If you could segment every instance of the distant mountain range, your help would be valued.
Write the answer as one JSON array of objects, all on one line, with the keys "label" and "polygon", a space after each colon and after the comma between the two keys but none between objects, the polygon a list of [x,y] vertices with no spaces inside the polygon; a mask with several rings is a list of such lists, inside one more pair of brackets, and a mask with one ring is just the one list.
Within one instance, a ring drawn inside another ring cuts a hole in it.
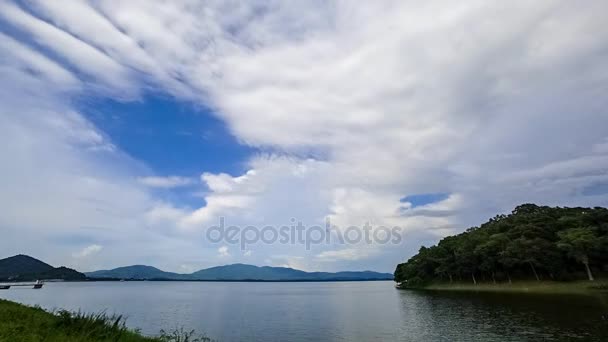
[{"label": "distant mountain range", "polygon": [[132,266],[121,267],[110,270],[100,270],[92,272],[85,272],[85,275],[90,278],[105,278],[128,279],[146,280],[155,279],[167,279],[182,280],[181,274],[169,272],[166,272],[151,266],[141,265],[134,265]]},{"label": "distant mountain range", "polygon": [[18,255],[0,260],[0,281],[26,281],[51,279],[74,280],[86,280],[86,275],[66,267],[54,267],[39,260],[26,255]]},{"label": "distant mountain range", "polygon": [[92,272],[82,273],[66,267],[54,267],[34,258],[24,255],[18,255],[0,260],[0,281],[26,281],[51,279],[74,280],[113,280],[117,279],[134,280],[180,280],[203,281],[352,281],[375,280],[393,280],[393,274],[368,271],[356,272],[307,272],[290,268],[280,267],[261,267],[243,264],[234,264],[203,269],[193,273],[185,274],[166,272],[151,266],[141,265],[136,265],[117,268],[110,270],[101,270]]},{"label": "distant mountain range", "polygon": [[145,280],[173,280],[228,281],[345,281],[368,280],[393,280],[393,274],[368,271],[356,272],[338,272],[334,273],[324,272],[307,272],[290,268],[280,267],[261,267],[243,264],[230,264],[232,265],[219,266],[201,270],[190,274],[182,274],[166,272],[150,266],[138,265],[122,267],[110,270],[103,270],[85,273],[90,278],[105,278],[122,279]]}]

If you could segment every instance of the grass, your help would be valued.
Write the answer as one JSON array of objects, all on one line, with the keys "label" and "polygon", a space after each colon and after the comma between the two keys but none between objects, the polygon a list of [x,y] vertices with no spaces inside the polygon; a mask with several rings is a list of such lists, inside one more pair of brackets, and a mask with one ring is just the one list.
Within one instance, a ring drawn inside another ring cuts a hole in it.
[{"label": "grass", "polygon": [[477,285],[470,283],[434,283],[424,286],[415,288],[417,289],[447,291],[467,291],[490,292],[536,293],[573,294],[581,294],[608,293],[608,280],[599,280],[595,281],[571,281],[567,282],[547,281],[515,281],[511,284],[507,283],[478,283]]},{"label": "grass", "polygon": [[66,311],[48,312],[38,307],[31,307],[0,299],[0,341],[31,342],[43,341],[48,342],[86,342],[90,341],[119,342],[207,342],[212,340],[204,336],[197,337],[194,331],[186,331],[181,329],[170,332],[161,331],[158,337],[147,337],[134,330],[128,329],[122,316],[110,316],[103,313],[94,314],[74,313]]}]

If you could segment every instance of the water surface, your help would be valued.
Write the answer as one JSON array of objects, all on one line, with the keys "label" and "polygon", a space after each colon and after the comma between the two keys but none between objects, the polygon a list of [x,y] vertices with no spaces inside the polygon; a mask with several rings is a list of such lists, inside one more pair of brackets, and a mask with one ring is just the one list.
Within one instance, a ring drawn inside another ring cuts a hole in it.
[{"label": "water surface", "polygon": [[150,335],[157,334],[161,328],[170,329],[181,326],[203,332],[215,339],[222,341],[256,340],[265,341],[540,341],[567,341],[571,340],[608,341],[608,296],[584,296],[427,292],[396,290],[391,282],[248,283],[226,282],[90,282],[86,283],[48,283],[42,290],[14,289],[0,291],[1,298],[52,309],[63,309],[124,314],[128,317],[128,325]]}]

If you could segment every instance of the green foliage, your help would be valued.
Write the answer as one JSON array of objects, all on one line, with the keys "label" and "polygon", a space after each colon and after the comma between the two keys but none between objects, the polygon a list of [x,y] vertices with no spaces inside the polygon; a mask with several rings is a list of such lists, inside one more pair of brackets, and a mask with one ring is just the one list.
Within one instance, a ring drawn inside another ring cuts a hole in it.
[{"label": "green foliage", "polygon": [[600,238],[597,233],[597,230],[591,227],[582,227],[580,228],[573,228],[562,231],[558,233],[560,239],[557,244],[559,248],[567,252],[569,256],[579,261],[584,263],[588,262],[588,256],[601,251],[602,242],[606,237]]},{"label": "green foliage", "polygon": [[600,253],[605,250],[606,244],[605,242],[608,238],[607,236],[601,236],[599,233],[599,227],[579,227],[577,228],[571,228],[558,233],[559,239],[557,246],[561,249],[567,252],[568,256],[573,258],[583,264],[586,270],[589,280],[594,280],[592,272],[589,266],[589,257]]},{"label": "green foliage", "polygon": [[27,306],[4,300],[0,300],[0,341],[23,342],[36,342],[40,341],[51,342],[171,342],[210,342],[209,338],[203,336],[196,337],[194,331],[185,331],[181,329],[169,333],[162,331],[160,337],[146,337],[133,330],[127,329],[123,316],[109,316],[102,312],[97,314],[72,313],[64,310],[53,313],[47,312],[40,308]]},{"label": "green foliage", "polygon": [[420,287],[432,283],[459,281],[468,281],[476,284],[478,280],[487,281],[535,280],[556,280],[593,279],[591,273],[600,273],[608,269],[608,208],[570,208],[539,206],[532,204],[524,204],[517,207],[508,215],[498,215],[478,227],[473,227],[460,234],[442,239],[437,245],[430,247],[421,247],[418,253],[404,263],[398,265],[395,271],[395,281],[400,282],[409,287]]},{"label": "green foliage", "polygon": [[57,319],[54,325],[55,328],[66,332],[72,336],[77,336],[88,339],[109,340],[121,340],[121,338],[129,333],[126,327],[122,316],[108,316],[104,313],[92,314],[85,314],[80,312],[74,313],[64,310],[56,312]]},{"label": "green foliage", "polygon": [[162,330],[160,335],[159,340],[163,342],[211,342],[212,340],[206,336],[202,335],[197,335],[194,330],[188,331],[184,330],[183,327],[170,332]]}]

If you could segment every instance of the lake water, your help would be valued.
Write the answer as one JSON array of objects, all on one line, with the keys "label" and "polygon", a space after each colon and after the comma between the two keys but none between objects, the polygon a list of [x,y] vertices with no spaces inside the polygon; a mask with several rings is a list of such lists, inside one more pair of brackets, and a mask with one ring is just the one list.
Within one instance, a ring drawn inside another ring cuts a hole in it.
[{"label": "lake water", "polygon": [[14,289],[0,291],[1,298],[51,309],[60,308],[75,310],[124,314],[128,317],[127,324],[149,335],[157,334],[161,328],[172,329],[181,326],[189,330],[194,329],[220,341],[503,341],[560,341],[573,340],[608,341],[608,296],[567,296],[516,294],[485,294],[405,291],[394,289],[394,282],[253,283],[223,282],[91,282],[87,283],[48,283],[42,290]]}]

